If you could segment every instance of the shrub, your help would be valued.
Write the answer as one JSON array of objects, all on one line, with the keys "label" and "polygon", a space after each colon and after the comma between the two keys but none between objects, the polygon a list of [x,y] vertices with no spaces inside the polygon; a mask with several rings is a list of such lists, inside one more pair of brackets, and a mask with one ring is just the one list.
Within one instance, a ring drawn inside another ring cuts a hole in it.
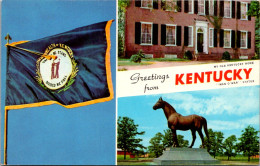
[{"label": "shrub", "polygon": [[257,54],[255,54],[255,56],[250,59],[254,60],[259,59],[259,55]]},{"label": "shrub", "polygon": [[141,57],[139,55],[135,54],[131,56],[130,60],[131,62],[140,63],[141,61]]},{"label": "shrub", "polygon": [[131,56],[130,60],[131,62],[140,63],[142,58],[144,58],[144,54],[143,54],[142,50],[138,50],[140,51],[138,53]]},{"label": "shrub", "polygon": [[223,54],[222,59],[226,60],[230,60],[230,56],[229,52],[225,51]]},{"label": "shrub", "polygon": [[193,59],[191,51],[187,50],[189,51],[186,51],[184,55],[184,59],[187,59],[192,60]]}]

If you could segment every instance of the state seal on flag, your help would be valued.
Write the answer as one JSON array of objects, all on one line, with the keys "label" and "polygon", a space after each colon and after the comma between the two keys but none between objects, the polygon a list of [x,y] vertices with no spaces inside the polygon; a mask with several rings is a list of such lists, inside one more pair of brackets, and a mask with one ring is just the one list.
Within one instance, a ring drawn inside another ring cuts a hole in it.
[{"label": "state seal on flag", "polygon": [[44,53],[44,55],[50,55],[56,58],[53,58],[47,59],[46,56],[43,56],[38,59],[36,63],[36,75],[37,73],[36,79],[40,86],[41,86],[45,89],[52,91],[54,93],[59,93],[68,89],[69,89],[74,82],[78,71],[77,63],[76,63],[74,58],[73,57],[73,52],[70,48],[70,47],[64,44],[52,44],[47,47]]}]

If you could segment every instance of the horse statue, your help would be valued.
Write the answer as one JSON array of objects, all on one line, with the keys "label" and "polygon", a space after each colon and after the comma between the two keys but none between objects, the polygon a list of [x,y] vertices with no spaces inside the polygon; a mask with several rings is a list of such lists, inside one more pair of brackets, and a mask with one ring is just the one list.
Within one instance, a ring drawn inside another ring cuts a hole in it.
[{"label": "horse statue", "polygon": [[209,139],[207,127],[207,122],[205,118],[201,116],[197,115],[193,114],[195,115],[182,116],[181,114],[177,113],[175,109],[168,103],[165,101],[163,101],[162,97],[160,97],[156,104],[153,107],[154,111],[155,110],[162,108],[167,119],[169,129],[171,129],[173,136],[173,147],[179,147],[179,145],[177,139],[176,130],[181,130],[185,131],[187,130],[191,130],[192,135],[193,139],[191,145],[188,147],[191,148],[193,147],[196,137],[196,131],[198,132],[202,142],[202,148],[204,148],[204,140],[202,130],[202,126],[204,129],[204,131],[208,139]]}]

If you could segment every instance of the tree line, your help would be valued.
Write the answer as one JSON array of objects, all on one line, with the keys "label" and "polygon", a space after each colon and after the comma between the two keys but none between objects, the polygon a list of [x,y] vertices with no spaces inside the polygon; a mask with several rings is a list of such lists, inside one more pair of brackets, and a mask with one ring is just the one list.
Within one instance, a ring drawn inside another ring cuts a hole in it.
[{"label": "tree line", "polygon": [[[167,147],[172,147],[173,143],[171,130],[167,129],[163,131],[163,133],[159,132],[155,134],[156,135],[149,140],[150,145],[148,147],[144,147],[141,143],[142,139],[137,137],[145,134],[145,131],[138,132],[138,125],[134,123],[134,120],[128,117],[119,117],[118,119],[117,128],[118,132],[117,139],[117,144],[118,148],[120,148],[125,152],[124,159],[126,158],[126,152],[129,152],[133,154],[144,154],[146,150],[150,157],[157,157],[161,156],[163,152]],[[248,162],[252,156],[259,155],[259,137],[258,135],[259,131],[255,131],[257,130],[251,126],[247,126],[242,132],[241,136],[238,138],[234,135],[229,136],[225,140],[224,133],[220,131],[214,131],[211,129],[208,130],[209,135],[209,139],[205,138],[206,143],[208,152],[215,158],[217,156],[222,156],[224,155],[228,157],[228,160],[237,155],[242,153],[243,155],[248,157]],[[181,147],[188,147],[189,141],[184,139],[184,136],[178,135],[177,139]]]}]

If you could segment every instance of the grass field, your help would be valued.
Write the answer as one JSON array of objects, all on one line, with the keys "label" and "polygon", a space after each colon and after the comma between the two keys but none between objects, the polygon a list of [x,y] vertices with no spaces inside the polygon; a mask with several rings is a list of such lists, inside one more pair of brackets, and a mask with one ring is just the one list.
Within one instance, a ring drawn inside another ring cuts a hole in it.
[{"label": "grass field", "polygon": [[[247,160],[247,157],[243,156],[239,156],[233,157],[229,160],[226,160],[229,158],[226,156],[218,156],[215,158],[221,161],[221,164],[219,165],[259,165],[259,159],[251,159],[249,163]],[[123,155],[119,155],[118,157],[117,155],[117,164],[120,165],[156,165],[153,162],[153,158],[130,158],[128,155],[126,160],[123,159]]]},{"label": "grass field", "polygon": [[[232,157],[231,156],[230,161],[246,161],[247,163],[248,159],[247,156],[243,156],[237,155],[239,156]],[[228,157],[226,156],[216,156],[216,159],[224,161],[228,161]],[[251,157],[250,162],[259,162],[259,159],[257,158],[252,158]]]},{"label": "grass field", "polygon": [[141,60],[148,61],[157,61],[161,62],[160,61],[168,62],[172,62],[179,61],[177,62],[182,61],[189,61],[191,60],[176,58],[170,58],[172,59],[164,58],[151,58],[147,59],[143,59]]},{"label": "grass field", "polygon": [[152,62],[143,61],[140,63],[130,62],[130,60],[126,61],[128,60],[123,60],[125,61],[118,61],[118,66],[135,66],[146,65],[150,65],[154,63]]},{"label": "grass field", "polygon": [[130,59],[122,58],[118,58],[118,66],[133,66],[146,65],[150,65],[157,61],[158,62],[163,62],[163,61],[165,62],[169,61],[167,62],[182,61],[188,61],[190,60],[176,58],[176,59],[159,58],[143,59],[142,59],[141,63],[139,63],[131,62]]}]

